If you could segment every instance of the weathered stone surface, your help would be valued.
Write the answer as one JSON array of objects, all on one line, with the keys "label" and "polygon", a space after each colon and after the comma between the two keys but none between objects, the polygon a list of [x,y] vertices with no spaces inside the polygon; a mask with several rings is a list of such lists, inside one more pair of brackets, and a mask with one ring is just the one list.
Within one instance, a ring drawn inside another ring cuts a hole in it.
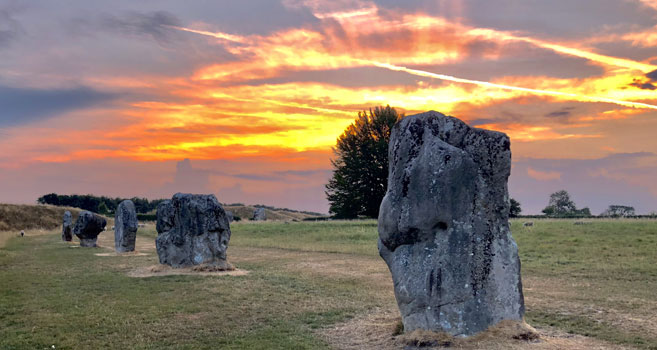
[{"label": "weathered stone surface", "polygon": [[511,162],[510,142],[506,135],[498,132],[472,128],[455,118],[432,111],[403,118],[393,129],[389,146],[389,179],[387,192],[381,204],[378,225],[380,254],[387,264],[393,277],[395,294],[406,332],[421,329],[446,332],[455,335],[473,335],[502,320],[521,320],[525,314],[517,246],[511,236],[508,223],[509,203],[507,184]]},{"label": "weathered stone surface", "polygon": [[70,211],[65,211],[63,217],[62,236],[62,240],[65,241],[71,241],[72,239],[72,215]]},{"label": "weathered stone surface", "polygon": [[159,204],[157,210],[157,226],[158,236],[156,240],[156,246],[160,262],[174,267],[183,267],[195,265],[204,265],[213,267],[219,270],[233,268],[226,260],[226,253],[231,234],[228,219],[224,210],[214,195],[197,195],[177,193],[172,198]]},{"label": "weathered stone surface", "polygon": [[97,237],[104,229],[106,225],[106,220],[102,217],[88,211],[84,211],[80,213],[75,224],[73,232],[80,240],[80,246],[85,247],[95,247],[96,245]]},{"label": "weathered stone surface", "polygon": [[266,219],[266,215],[265,208],[259,207],[254,210],[253,218],[251,218],[255,221],[265,221]]},{"label": "weathered stone surface", "polygon": [[114,228],[115,236],[115,250],[120,253],[134,251],[135,249],[136,234],[138,229],[138,223],[136,211],[134,204],[131,200],[124,200],[117,207],[115,215],[115,224]]}]

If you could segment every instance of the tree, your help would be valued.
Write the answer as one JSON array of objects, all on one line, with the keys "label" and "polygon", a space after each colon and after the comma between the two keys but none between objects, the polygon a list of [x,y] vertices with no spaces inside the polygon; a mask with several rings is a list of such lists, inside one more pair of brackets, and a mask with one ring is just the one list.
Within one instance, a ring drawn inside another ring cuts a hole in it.
[{"label": "tree", "polygon": [[359,112],[357,118],[344,132],[338,139],[336,146],[333,150],[336,156],[331,162],[334,169],[333,175],[326,187],[326,193],[330,206],[330,213],[336,218],[354,218],[358,216],[374,217],[378,216],[379,207],[387,188],[388,172],[388,145],[392,128],[404,115],[399,113],[393,108],[386,106]]},{"label": "tree", "polygon": [[105,215],[109,214],[110,212],[109,208],[108,207],[104,201],[102,203],[101,201],[99,205],[98,206],[98,213]]},{"label": "tree", "polygon": [[547,216],[552,217],[582,217],[591,216],[589,208],[577,209],[575,203],[571,200],[568,191],[562,190],[551,194],[548,206],[541,211]]},{"label": "tree", "polygon": [[510,206],[509,217],[518,217],[521,212],[522,211],[520,203],[516,200],[512,198],[510,198]]},{"label": "tree", "polygon": [[631,206],[617,205],[610,205],[607,210],[606,210],[600,215],[602,216],[615,217],[621,217],[632,216],[636,215],[635,212],[635,208]]}]

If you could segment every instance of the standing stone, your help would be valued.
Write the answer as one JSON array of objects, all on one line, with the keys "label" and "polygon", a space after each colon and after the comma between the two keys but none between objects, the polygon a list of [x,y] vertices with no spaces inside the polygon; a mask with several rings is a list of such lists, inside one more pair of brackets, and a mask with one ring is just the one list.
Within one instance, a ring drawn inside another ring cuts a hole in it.
[{"label": "standing stone", "polygon": [[83,211],[79,215],[73,230],[74,234],[80,239],[80,246],[85,247],[95,247],[96,245],[97,237],[104,229],[106,225],[106,220],[102,217],[88,211]]},{"label": "standing stone", "polygon": [[225,211],[226,213],[227,218],[230,224],[231,223],[234,221],[234,214],[230,211]]},{"label": "standing stone", "polygon": [[517,245],[511,236],[508,223],[509,201],[507,186],[511,162],[510,142],[506,134],[470,127],[458,119],[431,111],[402,119],[393,127],[389,147],[389,176],[387,192],[381,204],[378,225],[379,236],[378,247],[392,274],[396,299],[402,316],[405,331],[409,332],[417,329],[446,332],[453,335],[473,335],[503,320],[523,320],[524,307]]},{"label": "standing stone", "polygon": [[65,211],[63,217],[62,236],[62,240],[65,241],[71,241],[72,239],[72,215],[70,211]]},{"label": "standing stone", "polygon": [[158,205],[156,227],[158,234],[156,245],[160,263],[169,265],[173,267],[183,267],[195,265],[203,265],[216,270],[230,270],[234,268],[226,261],[226,253],[231,234],[228,219],[224,210],[214,195],[197,195],[176,193],[171,200],[164,201]]},{"label": "standing stone", "polygon": [[254,210],[253,219],[255,221],[265,221],[266,219],[266,215],[265,208],[259,207]]},{"label": "standing stone", "polygon": [[117,207],[115,215],[115,225],[114,229],[115,233],[115,250],[120,253],[134,251],[135,249],[136,233],[138,229],[138,223],[137,216],[134,204],[131,200],[124,200]]}]

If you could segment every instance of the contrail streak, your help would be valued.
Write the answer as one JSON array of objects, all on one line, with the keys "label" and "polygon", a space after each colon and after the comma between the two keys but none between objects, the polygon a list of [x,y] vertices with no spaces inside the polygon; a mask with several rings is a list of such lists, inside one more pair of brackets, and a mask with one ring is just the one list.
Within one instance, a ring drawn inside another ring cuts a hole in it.
[{"label": "contrail streak", "polygon": [[[354,61],[364,65],[371,65],[395,71],[405,72],[413,75],[455,82],[508,90],[521,91],[534,94],[543,95],[559,96],[581,101],[599,102],[610,103],[628,107],[655,109],[657,110],[657,105],[653,105],[644,103],[589,96],[563,92],[520,87],[467,79],[408,68],[391,64],[374,61],[359,59],[354,59]],[[654,68],[654,66],[648,65],[643,65],[633,61],[609,57],[590,53],[576,49],[568,48],[559,45],[551,44],[528,38],[521,38],[509,36],[510,39],[524,41],[565,53],[598,61],[634,69],[645,70]],[[210,32],[175,26],[170,26],[174,29],[241,43],[245,41],[244,37],[218,32]],[[482,34],[487,30],[481,30]]]},{"label": "contrail streak", "polygon": [[183,27],[173,26],[167,26],[177,30],[208,36],[213,37],[219,39],[226,40],[234,42],[243,43],[245,40],[245,38],[241,36],[235,35],[219,32],[214,32],[192,29]]},{"label": "contrail streak", "polygon": [[509,41],[519,41],[528,43],[535,46],[551,50],[563,54],[587,59],[587,60],[611,66],[621,67],[640,71],[646,73],[657,70],[657,66],[628,59],[604,55],[591,52],[576,48],[569,47],[532,38],[528,37],[518,36],[505,32],[497,31],[490,29],[479,28],[466,31],[469,35],[478,36],[483,36],[491,40],[498,39]]},{"label": "contrail streak", "polygon": [[372,65],[391,70],[405,72],[413,75],[438,79],[443,80],[488,87],[508,90],[521,91],[541,95],[546,95],[559,96],[594,102],[600,102],[611,103],[629,107],[653,109],[657,109],[657,105],[653,105],[644,103],[611,99],[607,98],[589,96],[563,92],[528,88],[499,84],[482,81],[459,78],[457,77],[408,68],[391,64],[372,61],[367,61]]}]

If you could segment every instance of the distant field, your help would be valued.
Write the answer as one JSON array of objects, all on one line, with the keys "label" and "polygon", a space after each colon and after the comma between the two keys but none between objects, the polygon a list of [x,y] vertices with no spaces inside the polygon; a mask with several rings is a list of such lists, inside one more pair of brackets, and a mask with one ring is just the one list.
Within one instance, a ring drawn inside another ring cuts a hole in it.
[{"label": "distant field", "polygon": [[[117,348],[146,349],[327,349],[388,349],[398,318],[389,274],[376,249],[376,221],[233,223],[228,259],[240,268],[250,271],[249,275],[232,277],[172,276],[132,278],[125,274],[137,268],[158,264],[152,241],[156,234],[152,226],[139,230],[138,244],[147,256],[98,256],[94,254],[110,250],[74,248],[60,240],[58,229],[45,234],[10,239],[0,253],[0,349],[78,349]],[[520,249],[528,322],[556,338],[535,344],[516,341],[499,347],[480,345],[467,348],[478,349],[617,349],[622,348],[657,349],[657,220],[597,220],[590,224],[574,225],[572,220],[534,220],[534,227],[522,227],[522,221],[512,221],[512,230]],[[101,233],[100,245],[112,247],[112,233]]]}]

